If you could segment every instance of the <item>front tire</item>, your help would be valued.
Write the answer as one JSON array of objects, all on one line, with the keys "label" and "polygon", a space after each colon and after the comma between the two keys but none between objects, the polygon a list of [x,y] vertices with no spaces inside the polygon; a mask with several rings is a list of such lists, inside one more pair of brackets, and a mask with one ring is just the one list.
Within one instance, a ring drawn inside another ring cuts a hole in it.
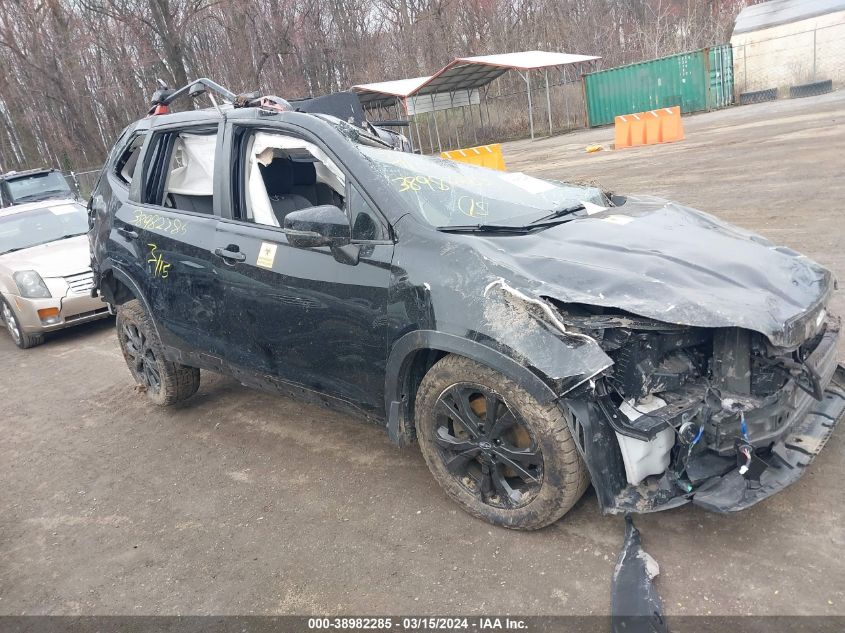
[{"label": "front tire", "polygon": [[542,405],[526,391],[494,370],[463,357],[449,354],[434,365],[422,380],[416,399],[416,426],[422,453],[431,472],[447,494],[470,514],[502,527],[523,530],[539,529],[559,519],[577,502],[589,485],[589,477],[569,430],[566,412],[555,403]]},{"label": "front tire", "polygon": [[11,306],[4,298],[0,298],[0,313],[7,330],[16,346],[21,349],[27,349],[41,344],[44,340],[43,334],[29,334],[22,329],[19,321]]},{"label": "front tire", "polygon": [[150,400],[159,406],[169,406],[188,398],[196,392],[200,383],[200,369],[165,360],[161,343],[149,317],[138,300],[132,300],[117,307],[116,327],[120,347],[132,375],[141,390],[145,391]]}]

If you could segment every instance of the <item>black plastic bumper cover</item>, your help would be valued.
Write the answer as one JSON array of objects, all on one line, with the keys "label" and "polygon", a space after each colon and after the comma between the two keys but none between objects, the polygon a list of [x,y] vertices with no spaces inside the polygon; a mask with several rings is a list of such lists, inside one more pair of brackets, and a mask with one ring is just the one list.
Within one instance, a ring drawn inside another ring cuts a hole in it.
[{"label": "black plastic bumper cover", "polygon": [[692,496],[692,503],[712,511],[726,513],[745,509],[780,491],[799,479],[816,456],[822,449],[845,412],[845,368],[838,366],[830,383],[824,392],[824,396],[795,428],[791,434],[773,447],[769,467],[761,474],[759,482],[748,481],[735,469],[721,477],[712,479],[701,486]]},{"label": "black plastic bumper cover", "polygon": [[663,614],[662,601],[652,582],[659,571],[656,561],[643,550],[639,531],[635,527],[629,514],[625,516],[625,540],[613,576],[611,591],[611,629],[613,633],[669,633]]}]

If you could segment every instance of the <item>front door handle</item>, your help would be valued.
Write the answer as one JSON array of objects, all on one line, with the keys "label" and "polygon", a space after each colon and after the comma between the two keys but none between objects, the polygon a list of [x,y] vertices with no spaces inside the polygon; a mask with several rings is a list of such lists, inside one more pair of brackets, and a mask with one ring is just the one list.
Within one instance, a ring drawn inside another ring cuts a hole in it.
[{"label": "front door handle", "polygon": [[225,260],[230,260],[234,262],[243,262],[246,258],[245,254],[237,250],[231,250],[227,249],[217,248],[214,253]]},{"label": "front door handle", "polygon": [[130,229],[124,228],[118,228],[117,231],[119,234],[127,239],[132,240],[138,239],[139,235],[136,231]]}]

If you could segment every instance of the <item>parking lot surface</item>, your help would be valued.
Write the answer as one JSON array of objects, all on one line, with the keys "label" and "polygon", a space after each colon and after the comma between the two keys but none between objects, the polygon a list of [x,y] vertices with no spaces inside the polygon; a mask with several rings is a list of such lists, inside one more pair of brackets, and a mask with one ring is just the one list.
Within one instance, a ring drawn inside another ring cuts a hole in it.
[{"label": "parking lot surface", "polygon": [[[537,533],[500,530],[470,517],[448,501],[429,474],[417,448],[395,449],[381,429],[323,408],[250,390],[231,380],[205,372],[199,394],[177,408],[159,409],[135,392],[109,320],[58,333],[40,347],[22,352],[0,331],[0,434],[0,614],[507,614],[605,614],[609,612],[610,580],[623,536],[622,517],[601,517],[592,490],[561,521]],[[685,118],[687,139],[676,144],[586,154],[586,145],[612,142],[612,129],[591,130],[504,146],[508,169],[565,180],[591,180],[619,193],[652,193],[690,204],[804,253],[845,278],[845,157],[845,91],[818,97],[736,108]],[[845,568],[840,561],[845,539],[845,431],[840,427],[802,481],[746,512],[722,517],[691,506],[636,518],[646,548],[662,569],[656,583],[669,614],[792,614],[845,615]],[[845,315],[845,295],[838,292],[832,310]]]}]

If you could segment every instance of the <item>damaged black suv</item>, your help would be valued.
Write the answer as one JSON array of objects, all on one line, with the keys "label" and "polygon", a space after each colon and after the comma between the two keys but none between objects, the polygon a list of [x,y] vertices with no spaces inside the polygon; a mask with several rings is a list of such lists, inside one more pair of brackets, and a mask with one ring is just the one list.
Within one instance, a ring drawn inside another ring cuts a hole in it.
[{"label": "damaged black suv", "polygon": [[838,321],[825,312],[835,282],[828,271],[805,257],[695,210],[657,198],[612,196],[598,190],[396,151],[363,130],[330,117],[284,110],[277,99],[235,100],[207,110],[163,114],[162,106],[124,131],[111,152],[90,203],[92,257],[97,291],[116,309],[119,343],[133,376],[153,402],[165,405],[185,399],[198,389],[201,368],[229,374],[244,384],[341,406],[383,425],[398,446],[418,441],[430,470],[449,496],[472,514],[508,528],[537,529],[563,516],[592,482],[604,512],[649,512],[692,502],[716,511],[742,510],[794,482],[822,447],[845,409],[845,379],[837,364]]}]

